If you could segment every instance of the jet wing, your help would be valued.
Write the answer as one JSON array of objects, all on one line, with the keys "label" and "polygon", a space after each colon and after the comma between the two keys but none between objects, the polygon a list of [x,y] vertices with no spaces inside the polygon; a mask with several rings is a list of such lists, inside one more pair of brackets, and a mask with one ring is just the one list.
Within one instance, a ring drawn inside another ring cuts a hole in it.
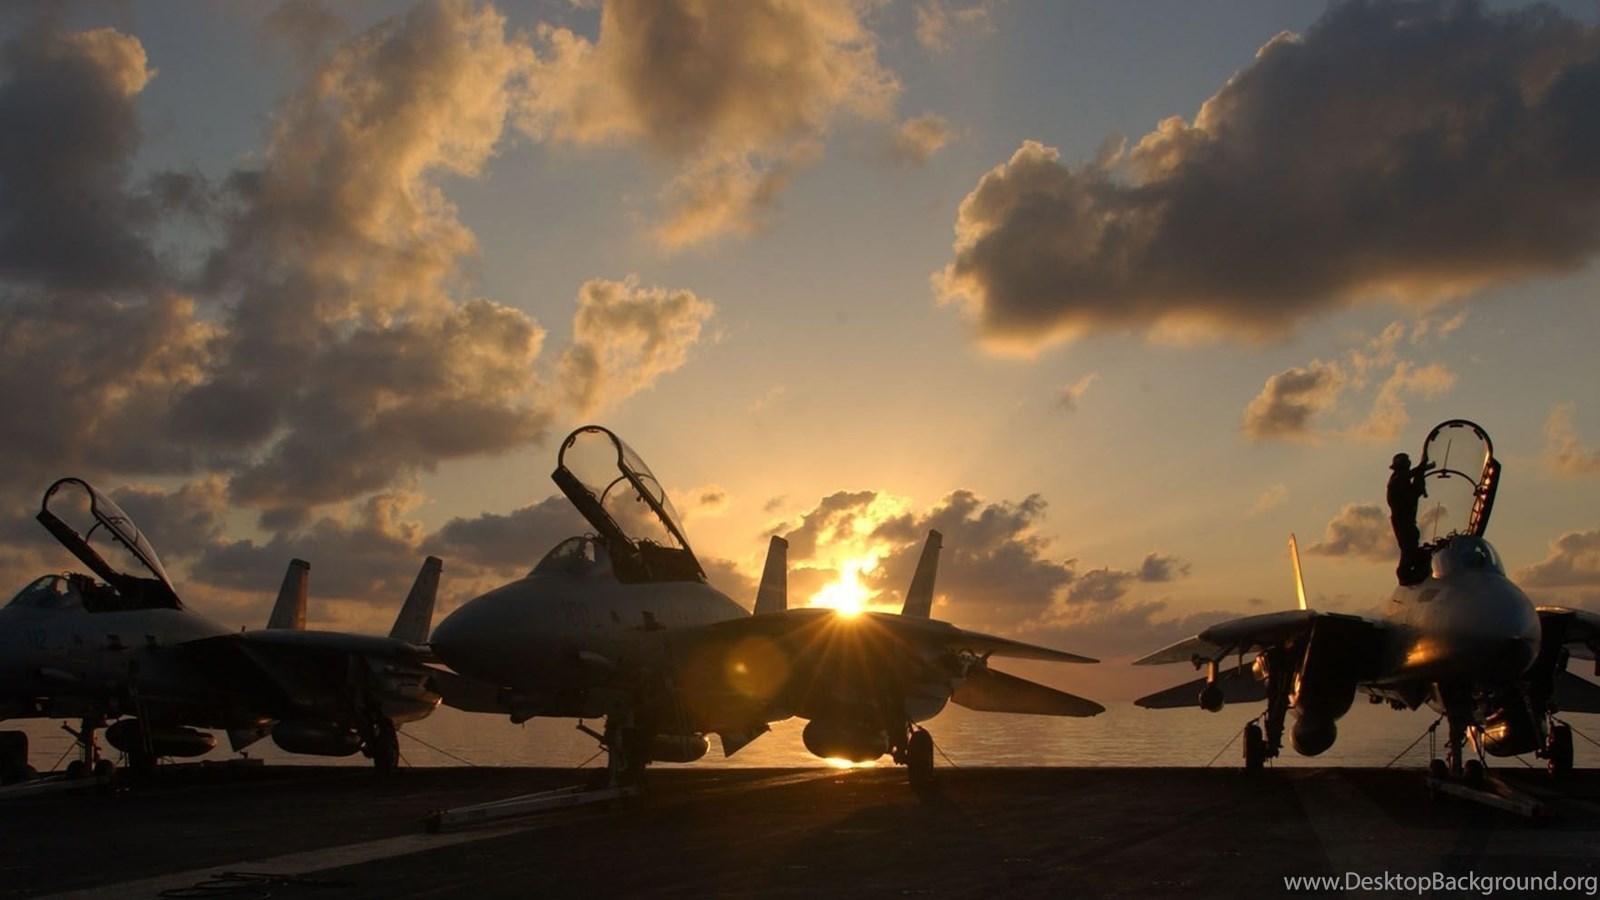
[{"label": "jet wing", "polygon": [[[1555,606],[1539,606],[1536,610],[1545,634],[1558,634],[1560,642],[1565,645],[1573,658],[1589,660],[1596,660],[1600,644],[1600,615],[1586,610]],[[1600,674],[1600,662],[1596,663],[1597,674]]]},{"label": "jet wing", "polygon": [[1582,677],[1564,670],[1558,670],[1553,681],[1552,705],[1560,712],[1600,713],[1600,686]]},{"label": "jet wing", "polygon": [[1239,654],[1285,643],[1309,631],[1320,614],[1310,610],[1289,610],[1233,619],[1207,628],[1197,636],[1181,641],[1136,661],[1134,665],[1152,665],[1203,660],[1217,660],[1230,655]]},{"label": "jet wing", "polygon": [[986,668],[982,660],[992,656],[1074,663],[1094,662],[1088,657],[959,628],[942,621],[876,612],[847,616],[824,608],[798,608],[675,630],[669,636],[670,651],[677,664],[677,685],[692,713],[706,711],[696,719],[715,723],[711,730],[743,727],[776,712],[778,719],[808,707],[818,695],[865,697],[875,691],[890,690],[905,696],[949,697],[945,692],[977,672],[975,686],[951,699],[977,709],[1064,715],[1092,715],[1102,710],[1098,704]]}]

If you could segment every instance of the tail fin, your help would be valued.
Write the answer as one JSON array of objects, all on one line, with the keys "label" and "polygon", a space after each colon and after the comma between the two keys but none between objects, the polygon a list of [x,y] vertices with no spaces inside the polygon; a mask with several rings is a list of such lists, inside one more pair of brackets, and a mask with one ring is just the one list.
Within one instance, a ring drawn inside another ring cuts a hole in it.
[{"label": "tail fin", "polygon": [[431,630],[436,594],[442,569],[442,559],[429,555],[425,560],[397,617],[389,637],[414,644],[422,644],[427,641]]},{"label": "tail fin", "polygon": [[1308,610],[1306,594],[1296,536],[1292,532],[1289,538],[1289,546],[1295,579],[1299,610]]},{"label": "tail fin", "polygon": [[942,545],[942,535],[936,530],[930,530],[919,561],[906,596],[901,615],[925,618],[929,618],[934,597],[934,586],[937,573],[938,556]]},{"label": "tail fin", "polygon": [[787,554],[788,542],[783,538],[775,535],[771,538],[762,577],[756,597],[754,615],[785,611],[787,607]]},{"label": "tail fin", "polygon": [[289,564],[276,601],[266,626],[269,629],[305,630],[309,563],[301,559],[292,559]]}]

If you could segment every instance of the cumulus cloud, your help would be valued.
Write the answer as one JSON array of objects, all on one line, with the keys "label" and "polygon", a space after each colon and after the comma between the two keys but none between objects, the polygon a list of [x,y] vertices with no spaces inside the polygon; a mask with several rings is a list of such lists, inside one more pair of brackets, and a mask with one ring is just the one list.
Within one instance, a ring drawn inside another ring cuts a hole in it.
[{"label": "cumulus cloud", "polygon": [[1522,569],[1516,573],[1515,580],[1529,588],[1564,589],[1575,588],[1600,589],[1600,530],[1566,532],[1553,542],[1550,553],[1545,560]]},{"label": "cumulus cloud", "polygon": [[951,140],[951,133],[948,121],[940,116],[930,114],[906,120],[895,130],[889,146],[889,153],[892,160],[902,165],[921,166]]},{"label": "cumulus cloud", "polygon": [[[1443,363],[1420,364],[1400,357],[1402,343],[1419,346],[1453,332],[1459,324],[1459,316],[1440,325],[1434,317],[1422,316],[1409,329],[1401,322],[1392,323],[1376,336],[1352,348],[1335,361],[1314,360],[1306,366],[1295,366],[1269,377],[1261,392],[1247,405],[1243,415],[1243,431],[1250,440],[1317,440],[1328,435],[1366,441],[1390,441],[1398,437],[1409,421],[1406,403],[1409,398],[1437,399],[1453,388],[1457,376]],[[1379,376],[1383,379],[1366,412],[1345,428],[1318,427],[1336,411],[1351,419],[1356,414],[1345,400],[1366,390]]]},{"label": "cumulus cloud", "polygon": [[1247,436],[1255,440],[1279,438],[1304,438],[1311,434],[1311,423],[1316,416],[1334,405],[1345,386],[1345,378],[1339,365],[1315,360],[1305,367],[1294,367],[1269,377],[1261,393],[1250,402],[1244,412],[1244,430]]},{"label": "cumulus cloud", "polygon": [[1576,405],[1569,403],[1559,405],[1553,409],[1544,426],[1545,444],[1542,457],[1545,470],[1564,476],[1582,476],[1600,473],[1600,449],[1591,449],[1578,438],[1573,421]]},{"label": "cumulus cloud", "polygon": [[822,141],[838,117],[852,115],[871,120],[888,120],[900,85],[878,62],[876,38],[849,0],[796,3],[768,0],[712,5],[686,0],[608,0],[601,10],[598,36],[593,41],[564,28],[541,25],[529,96],[522,108],[522,127],[537,138],[582,145],[635,144],[678,165],[678,173],[663,192],[655,237],[664,248],[676,249],[730,234],[747,234],[757,229],[794,172],[817,159]]},{"label": "cumulus cloud", "polygon": [[1307,547],[1307,553],[1333,557],[1351,557],[1374,560],[1397,559],[1397,548],[1387,513],[1379,505],[1351,503],[1343,506],[1326,527],[1323,538]]},{"label": "cumulus cloud", "polygon": [[0,129],[13,138],[0,142],[0,279],[78,292],[153,287],[167,277],[150,240],[159,205],[129,185],[130,161],[141,140],[137,98],[154,73],[137,38],[109,29],[62,34],[41,24],[0,45]]},{"label": "cumulus cloud", "polygon": [[473,518],[453,518],[427,539],[427,552],[501,574],[528,570],[546,552],[564,539],[590,531],[591,527],[564,496],[555,495],[505,514],[485,512]]},{"label": "cumulus cloud", "polygon": [[677,369],[686,361],[688,349],[699,340],[702,328],[715,307],[686,290],[642,289],[632,280],[617,282],[598,279],[587,282],[580,291],[572,343],[564,353],[560,364],[564,383],[574,408],[583,416],[605,407],[650,386],[661,374]]},{"label": "cumulus cloud", "polygon": [[953,260],[934,278],[942,299],[962,305],[989,344],[1028,352],[1090,332],[1129,331],[1151,335],[1223,334],[1249,339],[1283,335],[1307,317],[1371,296],[1389,295],[1424,304],[1512,278],[1577,269],[1600,247],[1600,135],[1590,112],[1600,98],[1600,33],[1545,6],[1492,13],[1481,4],[1427,1],[1335,4],[1303,36],[1279,35],[1202,105],[1192,122],[1170,117],[1128,149],[1076,167],[1062,162],[1056,150],[1030,140],[980,181],[958,210]]},{"label": "cumulus cloud", "polygon": [[1168,582],[1188,575],[1192,564],[1180,558],[1151,552],[1144,558],[1137,573],[1138,579],[1142,582]]}]

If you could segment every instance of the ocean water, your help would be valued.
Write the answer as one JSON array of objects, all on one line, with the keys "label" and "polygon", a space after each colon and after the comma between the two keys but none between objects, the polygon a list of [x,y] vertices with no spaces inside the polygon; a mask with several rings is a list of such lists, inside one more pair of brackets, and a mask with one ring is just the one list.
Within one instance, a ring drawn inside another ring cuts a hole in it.
[{"label": "ocean water", "polygon": [[[1113,703],[1100,715],[1085,720],[973,712],[953,705],[925,725],[935,738],[937,766],[1240,766],[1242,758],[1240,731],[1263,708],[1256,704],[1230,706],[1215,714],[1196,709],[1145,710],[1128,703]],[[401,733],[402,766],[603,766],[595,741],[576,729],[576,720],[537,719],[518,726],[501,717],[442,708],[428,719],[405,726]],[[1426,732],[1437,716],[1426,710],[1398,711],[1359,702],[1339,723],[1339,738],[1333,747],[1318,757],[1301,757],[1286,746],[1275,766],[1424,766],[1429,758]],[[829,764],[809,754],[801,743],[802,719],[773,724],[772,731],[726,759],[713,736],[710,752],[692,767],[821,767]],[[72,740],[54,720],[12,720],[0,726],[29,733],[32,764],[43,772],[64,766],[72,751]],[[1600,768],[1600,715],[1571,715],[1577,766]],[[278,764],[369,764],[364,757],[328,758],[284,753],[266,739],[246,749],[246,755]],[[1543,767],[1544,761],[1530,756],[1489,760],[1490,767]],[[203,758],[218,760],[231,757],[221,734],[218,748]],[[1443,752],[1444,724],[1439,725],[1439,753]],[[587,723],[598,731],[601,721]]]}]

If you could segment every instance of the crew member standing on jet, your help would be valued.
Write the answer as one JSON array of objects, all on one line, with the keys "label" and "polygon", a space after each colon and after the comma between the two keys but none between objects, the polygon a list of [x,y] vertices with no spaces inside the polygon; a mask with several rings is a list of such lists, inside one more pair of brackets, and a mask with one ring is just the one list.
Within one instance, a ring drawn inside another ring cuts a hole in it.
[{"label": "crew member standing on jet", "polygon": [[1393,458],[1391,465],[1392,473],[1387,484],[1387,500],[1390,510],[1391,523],[1400,552],[1400,562],[1397,568],[1397,576],[1401,584],[1415,584],[1426,578],[1428,568],[1425,556],[1420,552],[1420,532],[1417,522],[1418,505],[1421,498],[1427,496],[1424,479],[1425,473],[1435,465],[1430,462],[1412,468],[1408,454],[1398,453]]}]

